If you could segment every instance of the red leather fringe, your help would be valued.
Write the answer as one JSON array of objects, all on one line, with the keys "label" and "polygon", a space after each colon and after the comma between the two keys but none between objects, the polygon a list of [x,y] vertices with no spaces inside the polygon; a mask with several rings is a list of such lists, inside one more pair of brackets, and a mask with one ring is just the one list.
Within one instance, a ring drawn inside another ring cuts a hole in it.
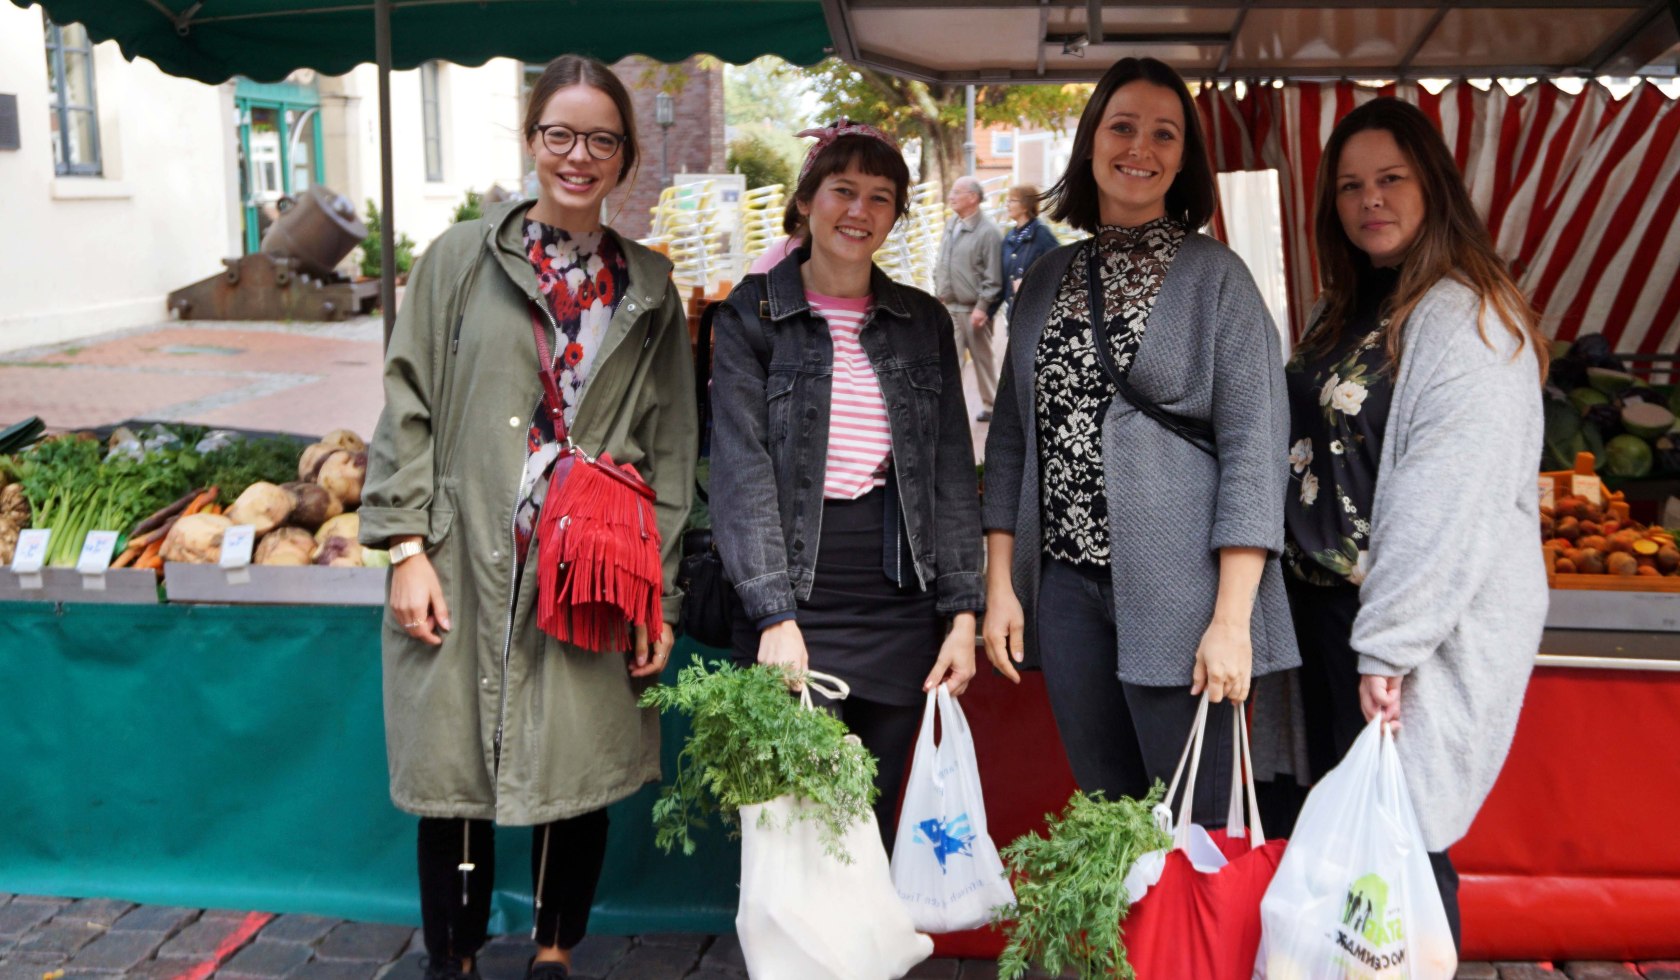
[{"label": "red leather fringe", "polygon": [[651,501],[600,470],[615,465],[608,454],[600,455],[595,466],[578,459],[572,466],[557,465],[538,520],[538,570],[537,623],[541,630],[559,640],[594,652],[617,652],[630,649],[632,625],[647,626],[650,637],[657,637],[662,623],[662,579],[661,542]]}]

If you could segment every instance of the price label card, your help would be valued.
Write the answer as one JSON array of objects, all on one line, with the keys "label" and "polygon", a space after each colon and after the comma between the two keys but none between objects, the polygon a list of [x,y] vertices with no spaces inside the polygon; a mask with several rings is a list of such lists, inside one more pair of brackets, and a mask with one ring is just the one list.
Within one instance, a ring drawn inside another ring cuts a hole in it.
[{"label": "price label card", "polygon": [[1573,489],[1575,494],[1596,505],[1602,505],[1604,497],[1602,481],[1595,475],[1577,475],[1572,476]]},{"label": "price label card", "polygon": [[51,533],[51,529],[28,529],[20,532],[11,567],[18,576],[20,589],[39,589],[43,587],[41,571],[44,564]]},{"label": "price label card", "polygon": [[225,530],[221,543],[220,566],[227,571],[227,583],[232,584],[245,584],[250,581],[249,570],[253,551],[254,537],[254,527],[250,525],[235,525]]},{"label": "price label card", "polygon": [[1556,486],[1555,477],[1542,476],[1538,478],[1539,501],[1542,508],[1555,508]]},{"label": "price label card", "polygon": [[117,532],[95,530],[87,532],[77,563],[77,569],[85,576],[100,575],[108,569],[113,555],[118,537]]}]

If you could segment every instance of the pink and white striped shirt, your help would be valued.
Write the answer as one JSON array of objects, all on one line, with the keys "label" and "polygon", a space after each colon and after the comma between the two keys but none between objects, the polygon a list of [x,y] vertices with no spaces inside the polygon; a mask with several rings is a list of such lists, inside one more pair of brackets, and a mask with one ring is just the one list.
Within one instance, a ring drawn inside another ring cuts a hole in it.
[{"label": "pink and white striped shirt", "polygon": [[886,483],[885,474],[891,455],[891,436],[886,407],[876,373],[860,343],[860,331],[872,298],[838,298],[807,291],[806,296],[812,312],[824,318],[829,327],[833,346],[833,369],[830,420],[824,487],[824,499],[853,500]]}]

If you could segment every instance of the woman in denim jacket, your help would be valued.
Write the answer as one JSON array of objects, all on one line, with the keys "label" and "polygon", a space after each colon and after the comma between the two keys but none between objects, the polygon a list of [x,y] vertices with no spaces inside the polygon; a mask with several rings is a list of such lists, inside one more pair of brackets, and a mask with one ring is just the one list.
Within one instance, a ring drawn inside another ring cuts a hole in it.
[{"label": "woman in denim jacket", "polygon": [[851,697],[829,705],[878,759],[876,817],[889,849],[905,760],[918,728],[925,693],[943,682],[959,695],[973,676],[976,615],[981,609],[981,544],[976,471],[949,315],[931,295],[890,280],[871,259],[907,206],[909,174],[895,143],[871,127],[843,122],[820,130],[805,163],[788,212],[804,242],[767,274],[747,276],[716,316],[711,504],[715,539],[738,598],[733,646],[736,660],[833,673],[851,685]]}]

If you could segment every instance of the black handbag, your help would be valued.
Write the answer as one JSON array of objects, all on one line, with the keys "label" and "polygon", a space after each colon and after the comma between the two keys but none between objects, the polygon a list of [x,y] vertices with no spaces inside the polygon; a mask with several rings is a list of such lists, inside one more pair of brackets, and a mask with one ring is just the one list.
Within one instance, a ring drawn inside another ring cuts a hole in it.
[{"label": "black handbag", "polygon": [[1087,257],[1087,270],[1089,306],[1093,330],[1093,343],[1103,369],[1122,397],[1145,415],[1208,455],[1217,457],[1215,435],[1211,424],[1207,421],[1170,412],[1137,392],[1114,362],[1109,339],[1109,328],[1099,276],[1100,271],[1096,248],[1093,242]]},{"label": "black handbag", "polygon": [[[708,647],[727,648],[731,645],[734,590],[728,580],[710,528],[694,528],[684,532],[677,581],[683,592],[678,628],[681,633]],[[700,455],[709,456],[711,425],[710,375],[713,322],[718,303],[707,305],[700,319],[695,360],[697,405],[699,422]],[[708,501],[706,489],[697,482],[694,492],[703,501]]]}]

